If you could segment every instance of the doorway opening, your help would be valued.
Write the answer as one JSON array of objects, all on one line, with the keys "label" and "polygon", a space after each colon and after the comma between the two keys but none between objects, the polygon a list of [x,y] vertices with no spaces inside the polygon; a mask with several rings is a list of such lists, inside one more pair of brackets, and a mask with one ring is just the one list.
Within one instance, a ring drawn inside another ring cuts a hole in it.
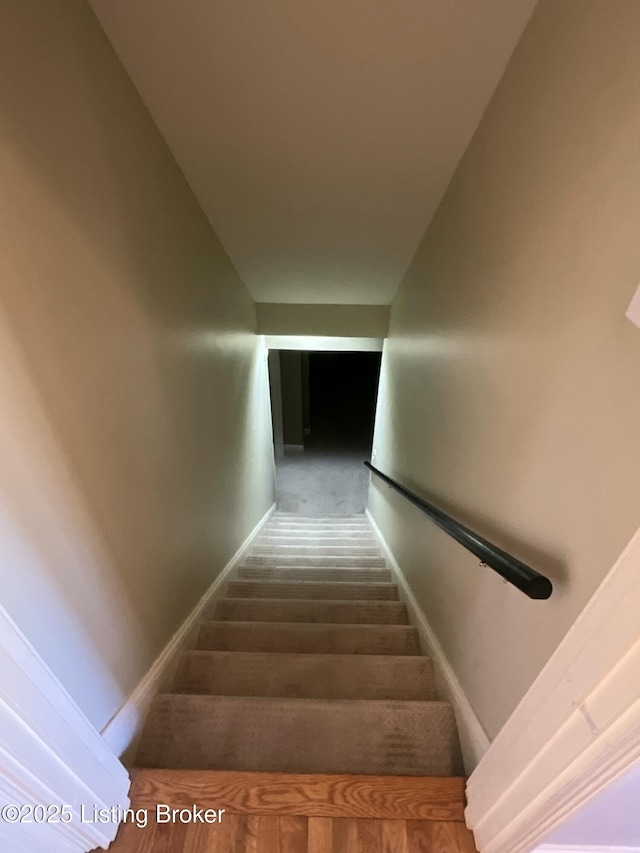
[{"label": "doorway opening", "polygon": [[269,357],[276,471],[277,510],[305,515],[349,515],[363,513],[366,507],[369,476],[362,462],[370,457],[381,359],[381,352],[340,352],[285,350],[271,350]]}]

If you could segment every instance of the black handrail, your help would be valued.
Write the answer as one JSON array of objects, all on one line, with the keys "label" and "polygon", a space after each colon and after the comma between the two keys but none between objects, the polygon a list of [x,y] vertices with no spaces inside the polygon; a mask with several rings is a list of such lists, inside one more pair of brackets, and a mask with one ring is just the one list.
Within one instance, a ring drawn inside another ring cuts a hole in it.
[{"label": "black handrail", "polygon": [[490,567],[532,599],[547,599],[551,596],[553,588],[551,581],[522,562],[486,540],[453,518],[437,508],[379,470],[369,462],[364,461],[366,467],[428,516],[434,523],[481,560],[482,563]]}]

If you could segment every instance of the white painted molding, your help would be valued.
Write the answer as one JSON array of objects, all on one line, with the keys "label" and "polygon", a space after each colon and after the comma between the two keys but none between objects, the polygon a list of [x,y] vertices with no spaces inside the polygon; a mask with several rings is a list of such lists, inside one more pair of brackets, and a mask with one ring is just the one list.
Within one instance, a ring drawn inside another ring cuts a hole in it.
[{"label": "white painted molding", "polygon": [[638,531],[495,740],[468,782],[466,818],[482,853],[528,853],[589,799],[629,769],[640,757],[640,540]]},{"label": "white painted molding", "polygon": [[200,621],[204,612],[220,594],[222,588],[274,511],[275,502],[258,523],[217,577],[161,652],[130,696],[102,730],[102,737],[116,755],[128,757],[135,747],[151,704],[156,694],[171,683],[182,652],[195,643]]},{"label": "white painted molding", "polygon": [[398,582],[401,594],[409,609],[413,622],[418,630],[422,645],[432,657],[439,680],[439,686],[445,696],[452,704],[456,718],[466,772],[470,775],[489,748],[490,741],[468,700],[464,691],[423,611],[417,601],[403,572],[368,508],[366,514],[386,559]]},{"label": "white painted molding", "polygon": [[321,351],[345,352],[350,351],[365,351],[382,352],[385,338],[355,337],[322,336],[288,335],[265,335],[267,345],[269,349],[286,350]]},{"label": "white painted molding", "polygon": [[635,846],[631,847],[627,846],[576,845],[541,844],[531,853],[640,853],[640,846]]},{"label": "white painted molding", "polygon": [[0,845],[3,850],[34,853],[81,853],[99,847],[107,847],[116,834],[119,821],[104,823],[86,823],[81,821],[81,808],[91,815],[93,807],[124,809],[128,807],[129,778],[125,769],[107,747],[103,740],[6,612],[0,608],[0,790],[0,806],[15,805],[34,809],[38,806],[67,807],[73,817],[70,822],[49,823],[0,821]]}]

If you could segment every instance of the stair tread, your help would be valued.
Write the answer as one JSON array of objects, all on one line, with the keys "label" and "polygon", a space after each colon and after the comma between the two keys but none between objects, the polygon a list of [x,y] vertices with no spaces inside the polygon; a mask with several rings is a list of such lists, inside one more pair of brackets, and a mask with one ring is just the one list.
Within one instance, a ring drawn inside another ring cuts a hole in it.
[{"label": "stair tread", "polygon": [[417,630],[411,625],[382,625],[331,623],[282,623],[239,621],[210,621],[202,623],[197,645],[199,649],[246,651],[349,654],[394,655],[415,655],[420,653],[420,649]]},{"label": "stair tread", "polygon": [[435,699],[435,678],[431,658],[418,655],[359,655],[208,651],[196,650],[186,653],[181,660],[172,692],[204,693],[241,696],[272,696],[302,698],[317,698],[425,700]]},{"label": "stair tread", "polygon": [[293,541],[331,542],[337,540],[336,545],[343,541],[347,543],[358,543],[377,544],[377,540],[373,534],[365,529],[348,531],[338,530],[292,530],[284,531],[276,529],[274,530],[265,530],[254,540],[255,542],[274,541],[280,542]]},{"label": "stair tread", "polygon": [[331,538],[341,538],[370,539],[377,543],[378,541],[369,528],[361,526],[348,526],[344,525],[340,527],[314,526],[301,526],[279,525],[268,528],[259,537],[281,538],[290,536],[296,538],[316,538],[320,539]]},{"label": "stair tread", "polygon": [[348,545],[262,545],[258,544],[252,547],[248,555],[252,557],[271,557],[275,556],[292,557],[376,557],[380,556],[380,549],[374,546],[364,545],[360,547]]},{"label": "stair tread", "polygon": [[259,540],[252,549],[258,548],[273,551],[278,554],[282,548],[282,553],[288,553],[292,551],[313,549],[313,552],[322,552],[326,549],[332,549],[327,552],[331,553],[336,549],[347,549],[354,548],[367,550],[365,556],[381,556],[380,550],[376,543],[372,543],[365,539],[361,540],[358,544],[348,543],[342,538],[333,538],[325,542],[317,538],[306,537],[302,539],[290,540],[286,545],[278,540],[268,538]]},{"label": "stair tread", "polygon": [[338,526],[346,524],[360,525],[370,530],[372,529],[371,524],[364,515],[350,516],[317,517],[311,516],[290,516],[272,515],[263,528],[263,530],[274,524],[287,523],[291,523],[303,525],[308,523],[313,525],[319,523],[329,526]]},{"label": "stair tread", "polygon": [[290,518],[291,519],[305,521],[327,520],[331,521],[338,520],[353,519],[360,520],[364,523],[368,523],[368,519],[364,513],[353,513],[349,514],[335,513],[310,514],[296,513],[281,511],[276,511],[271,515],[269,520]]},{"label": "stair tread", "polygon": [[214,610],[214,619],[219,620],[283,622],[405,624],[409,623],[406,605],[398,601],[374,600],[354,601],[282,598],[225,598],[218,600]]},{"label": "stair tread", "polygon": [[207,695],[162,694],[154,700],[142,737],[136,763],[140,766],[198,769],[226,769],[302,773],[349,773],[428,776],[460,775],[462,769],[453,711],[449,703],[387,700],[313,699],[211,696]]},{"label": "stair tread", "polygon": [[327,565],[316,562],[309,563],[304,559],[297,560],[279,559],[279,555],[274,555],[273,559],[265,560],[261,558],[256,561],[248,557],[238,569],[302,569],[310,571],[318,569],[328,569],[349,571],[382,572],[390,572],[386,564],[377,561],[373,564],[366,563],[362,564],[349,562],[345,564],[331,559]]},{"label": "stair tread", "polygon": [[280,580],[288,582],[296,580],[319,581],[341,581],[362,583],[373,582],[392,582],[392,575],[389,570],[375,568],[371,569],[306,567],[252,567],[242,566],[238,572],[238,580]]},{"label": "stair tread", "polygon": [[[337,536],[324,542],[310,541],[311,537],[305,537],[299,540],[288,536],[284,541],[279,539],[275,542],[261,538],[256,540],[251,546],[251,550],[265,550],[282,549],[284,554],[299,548],[306,551],[311,550],[332,553],[336,550],[344,549],[345,552],[353,551],[367,555],[376,556],[380,555],[380,549],[377,544],[364,540],[353,539],[349,540],[342,536]],[[338,538],[337,542],[333,541]]]},{"label": "stair tread", "polygon": [[244,560],[244,565],[262,565],[273,563],[280,565],[300,565],[326,567],[375,567],[386,568],[386,561],[382,556],[364,555],[359,556],[340,554],[319,555],[303,554],[289,554],[278,551],[268,555],[256,554],[248,554]]},{"label": "stair tread", "polygon": [[357,600],[398,600],[399,596],[397,586],[392,583],[323,582],[315,581],[240,580],[229,582],[227,597],[274,598],[291,598]]},{"label": "stair tread", "polygon": [[276,529],[307,530],[311,531],[320,530],[330,530],[334,531],[351,530],[373,534],[373,530],[368,522],[355,519],[340,521],[321,520],[300,522],[289,519],[278,519],[265,527],[261,533]]},{"label": "stair tread", "polygon": [[353,536],[360,537],[373,538],[375,542],[377,539],[369,527],[361,525],[344,525],[338,526],[316,525],[298,525],[280,524],[271,526],[267,528],[260,535],[281,537],[290,535],[295,537],[299,536],[324,538],[325,537],[349,537]]},{"label": "stair tread", "polygon": [[[254,815],[365,818],[464,822],[466,778],[462,777],[421,777],[338,774],[302,774],[256,773],[236,771],[139,768],[130,769],[132,784],[129,794],[132,808],[154,810],[159,801],[174,807],[223,808],[233,815],[249,814]],[[366,853],[379,853],[369,847]]]}]

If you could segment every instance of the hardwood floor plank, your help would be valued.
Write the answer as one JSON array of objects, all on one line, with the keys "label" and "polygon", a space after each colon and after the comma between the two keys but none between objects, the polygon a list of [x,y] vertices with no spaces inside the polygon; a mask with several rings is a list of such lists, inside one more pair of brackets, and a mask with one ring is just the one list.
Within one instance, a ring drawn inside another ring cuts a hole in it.
[{"label": "hardwood floor plank", "polygon": [[[191,824],[188,828],[184,848],[186,853],[208,853],[213,849],[213,840],[210,839],[209,826],[200,824]],[[229,849],[233,851],[233,846]]]},{"label": "hardwood floor plank", "polygon": [[256,834],[257,838],[256,849],[256,853],[280,853],[280,818],[276,816],[268,816],[262,815],[257,817],[257,829]]},{"label": "hardwood floor plank", "polygon": [[382,849],[382,825],[380,820],[372,819],[357,819],[357,853],[375,853]]},{"label": "hardwood floor plank", "polygon": [[409,853],[431,853],[431,832],[430,830],[431,822],[421,821],[406,821],[407,849]]},{"label": "hardwood floor plank", "polygon": [[279,824],[280,846],[279,853],[307,853],[308,843],[308,818],[297,816],[283,816],[279,818]]},{"label": "hardwood floor plank", "polygon": [[443,822],[412,820],[389,820],[315,817],[225,814],[220,824],[150,824],[145,828],[139,828],[133,824],[123,824],[108,853],[477,853],[472,834],[462,822]]},{"label": "hardwood floor plank", "polygon": [[[141,846],[145,843],[144,834],[147,831],[150,837],[153,829],[142,829],[131,823],[124,823],[120,825],[116,838],[109,848],[110,853],[139,853],[139,851],[145,849]],[[93,853],[100,853],[99,849]]]},{"label": "hardwood floor plank", "polygon": [[234,853],[257,853],[258,815],[243,814],[239,817],[239,821]]},{"label": "hardwood floor plank", "polygon": [[232,813],[392,819],[416,819],[440,821],[463,821],[465,779],[461,777],[414,777],[255,773],[224,771],[138,769],[131,770],[132,782],[131,797],[135,808],[154,808],[157,801],[176,807],[192,807],[223,808]]},{"label": "hardwood floor plank", "polygon": [[184,847],[184,853],[234,853],[239,829],[240,817],[235,815],[225,815],[220,823],[211,825],[195,824],[189,824]]},{"label": "hardwood floor plank", "polygon": [[477,853],[477,850],[472,832],[468,829],[464,823],[456,823],[455,828],[459,849],[459,853]]},{"label": "hardwood floor plank", "polygon": [[455,826],[453,823],[437,822],[432,822],[426,826],[431,836],[431,842],[430,853],[460,853]]},{"label": "hardwood floor plank", "polygon": [[[210,849],[205,848],[203,853],[210,853],[210,850],[223,853],[234,853],[240,828],[241,816],[232,814],[225,813],[220,823],[208,827],[209,831],[209,839],[213,841],[210,845]],[[192,853],[188,848],[184,853]]]},{"label": "hardwood floor plank", "polygon": [[188,828],[188,824],[178,823],[156,824],[152,836],[152,847],[153,853],[186,853],[186,844]]},{"label": "hardwood floor plank", "polygon": [[402,820],[381,820],[381,827],[382,844],[381,849],[382,853],[407,853],[406,821]]},{"label": "hardwood floor plank", "polygon": [[307,853],[333,853],[333,819],[324,817],[308,817],[308,844]]},{"label": "hardwood floor plank", "polygon": [[[216,846],[219,831],[221,827],[216,826],[214,827],[198,824],[191,824],[188,829],[185,845],[185,853],[210,853],[218,848],[222,849],[221,845]],[[228,846],[229,851],[234,851],[236,833],[234,833],[231,842],[232,846]],[[216,836],[214,839],[214,831]]]},{"label": "hardwood floor plank", "polygon": [[[109,848],[110,853],[163,853],[186,853],[192,849],[188,839],[189,826],[185,824],[156,824],[155,820],[151,820],[146,827],[139,827],[134,823],[125,823],[121,824],[116,838]],[[198,851],[198,847],[193,847],[194,851]]]},{"label": "hardwood floor plank", "polygon": [[332,853],[353,853],[357,848],[357,820],[352,818],[333,818],[333,846]]}]

